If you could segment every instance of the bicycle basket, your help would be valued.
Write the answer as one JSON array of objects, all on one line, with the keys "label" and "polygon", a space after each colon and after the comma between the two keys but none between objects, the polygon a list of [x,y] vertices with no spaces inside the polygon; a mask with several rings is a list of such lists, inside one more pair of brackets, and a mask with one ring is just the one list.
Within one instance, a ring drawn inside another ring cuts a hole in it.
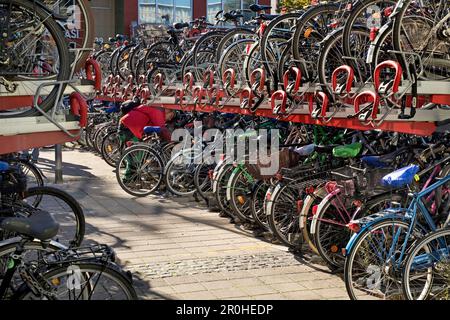
[{"label": "bicycle basket", "polygon": [[266,180],[272,178],[275,174],[264,174],[264,168],[269,169],[273,165],[277,165],[272,160],[278,157],[278,161],[277,172],[279,172],[281,168],[291,168],[297,165],[301,159],[301,156],[297,153],[287,148],[284,148],[269,156],[270,161],[264,161],[264,164],[258,156],[256,163],[252,163],[248,161],[245,162],[245,166],[247,170],[255,179],[260,180]]},{"label": "bicycle basket", "polygon": [[333,180],[337,182],[343,192],[344,195],[348,196],[352,196],[356,193],[364,195],[374,195],[382,189],[381,183],[381,178],[393,170],[390,168],[380,168],[366,169],[357,167],[345,166],[332,171],[331,173]]}]

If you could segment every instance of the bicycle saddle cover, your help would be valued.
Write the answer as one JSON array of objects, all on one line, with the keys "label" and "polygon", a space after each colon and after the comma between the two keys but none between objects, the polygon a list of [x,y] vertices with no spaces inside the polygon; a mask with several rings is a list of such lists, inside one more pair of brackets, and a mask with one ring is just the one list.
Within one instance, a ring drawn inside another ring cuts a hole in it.
[{"label": "bicycle saddle cover", "polygon": [[267,5],[265,5],[253,4],[249,6],[249,9],[255,12],[263,11],[264,10],[268,10],[272,8],[271,6]]},{"label": "bicycle saddle cover", "polygon": [[365,156],[360,159],[364,162],[364,163],[370,167],[375,168],[385,168],[389,166],[389,162],[384,159],[380,156]]},{"label": "bicycle saddle cover", "polygon": [[397,170],[387,175],[382,178],[382,185],[388,187],[395,188],[399,188],[405,186],[409,184],[413,181],[414,177],[417,173],[419,171],[419,167],[416,165],[411,165]]},{"label": "bicycle saddle cover", "polygon": [[146,128],[145,126],[143,130],[145,134],[160,133],[161,131],[161,127],[155,126],[147,126]]},{"label": "bicycle saddle cover", "polygon": [[359,143],[355,143],[336,147],[333,150],[333,156],[339,158],[353,158],[357,156],[360,152],[362,148],[362,144],[358,142]]},{"label": "bicycle saddle cover", "polygon": [[48,240],[56,236],[58,232],[59,228],[59,223],[55,221],[51,214],[46,211],[40,210],[37,209],[30,217],[12,217],[0,218],[0,229],[8,231],[35,238],[41,240]]},{"label": "bicycle saddle cover", "polygon": [[4,172],[8,171],[10,167],[8,163],[6,162],[0,161],[0,172]]},{"label": "bicycle saddle cover", "polygon": [[105,109],[104,110],[105,113],[110,114],[114,113],[119,111],[119,108],[115,105],[110,107],[109,107]]},{"label": "bicycle saddle cover", "polygon": [[298,154],[302,156],[308,156],[312,154],[315,150],[316,145],[314,144],[311,144],[297,148],[294,149],[294,151]]}]

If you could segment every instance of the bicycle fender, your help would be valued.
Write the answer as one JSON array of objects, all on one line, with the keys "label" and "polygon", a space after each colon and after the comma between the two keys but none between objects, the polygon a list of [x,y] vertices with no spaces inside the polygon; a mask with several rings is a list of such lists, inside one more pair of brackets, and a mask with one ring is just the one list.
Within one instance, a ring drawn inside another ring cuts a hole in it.
[{"label": "bicycle fender", "polygon": [[[311,209],[312,199],[311,200],[312,196],[310,195],[308,195],[305,199],[304,204],[301,211],[300,216],[300,217],[302,217],[307,216],[310,209]],[[315,190],[314,195],[314,196],[319,197],[325,197],[327,193],[326,192],[323,186],[319,189]],[[305,227],[303,219],[301,218],[300,220],[300,228],[302,229]],[[312,222],[313,224],[314,222],[314,216]],[[311,224],[311,230],[309,231],[312,231],[312,226]]]}]

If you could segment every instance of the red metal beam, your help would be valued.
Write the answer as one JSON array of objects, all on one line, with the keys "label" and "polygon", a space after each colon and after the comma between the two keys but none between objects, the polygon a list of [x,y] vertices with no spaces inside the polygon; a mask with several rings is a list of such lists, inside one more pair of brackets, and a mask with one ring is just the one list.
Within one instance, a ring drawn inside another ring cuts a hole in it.
[{"label": "red metal beam", "polygon": [[[53,145],[78,140],[79,136],[75,138],[72,138],[63,132],[61,131],[55,131],[53,132],[46,132],[23,134],[11,136],[0,136],[0,154],[5,154],[49,145]],[[75,131],[69,131],[73,134],[77,134],[78,130],[73,130]]]},{"label": "red metal beam", "polygon": [[0,96],[0,110],[6,110],[18,108],[23,107],[28,107],[33,105],[33,101],[34,97],[32,96]]}]

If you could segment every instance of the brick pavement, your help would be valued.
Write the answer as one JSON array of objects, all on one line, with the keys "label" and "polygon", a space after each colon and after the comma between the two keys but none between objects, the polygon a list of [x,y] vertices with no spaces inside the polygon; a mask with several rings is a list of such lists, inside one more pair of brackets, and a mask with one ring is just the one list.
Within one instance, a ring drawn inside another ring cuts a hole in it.
[{"label": "brick pavement", "polygon": [[[96,242],[109,244],[116,250],[120,263],[133,272],[138,295],[144,299],[348,299],[341,277],[329,273],[327,268],[313,261],[317,260],[293,255],[286,248],[255,237],[253,233],[229,223],[228,219],[220,218],[217,213],[207,211],[204,206],[189,198],[150,196],[143,198],[134,198],[122,191],[116,181],[113,169],[94,154],[79,150],[64,150],[63,155],[65,183],[59,186],[77,198],[83,207],[86,218],[86,243]],[[40,166],[51,182],[54,156],[53,151],[41,151]]]}]

